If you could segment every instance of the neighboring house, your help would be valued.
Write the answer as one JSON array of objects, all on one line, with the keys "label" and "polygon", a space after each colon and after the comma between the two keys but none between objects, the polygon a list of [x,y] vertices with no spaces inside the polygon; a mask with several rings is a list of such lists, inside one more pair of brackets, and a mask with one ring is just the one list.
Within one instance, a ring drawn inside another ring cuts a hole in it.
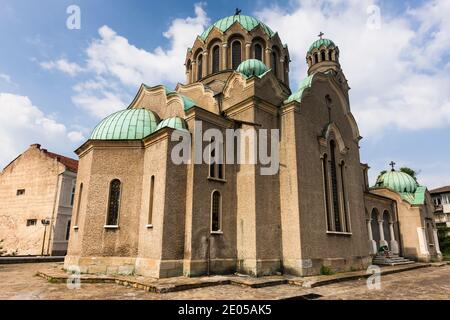
[{"label": "neighboring house", "polygon": [[0,174],[0,239],[4,239],[4,248],[8,254],[27,255],[65,255],[67,251],[72,210],[78,166],[78,161],[53,153],[41,148],[40,144],[35,144],[6,166]]},{"label": "neighboring house", "polygon": [[450,185],[444,187],[438,188],[430,191],[435,207],[434,215],[435,213],[435,222],[440,230],[443,230],[443,232],[446,232],[447,236],[450,236]]}]

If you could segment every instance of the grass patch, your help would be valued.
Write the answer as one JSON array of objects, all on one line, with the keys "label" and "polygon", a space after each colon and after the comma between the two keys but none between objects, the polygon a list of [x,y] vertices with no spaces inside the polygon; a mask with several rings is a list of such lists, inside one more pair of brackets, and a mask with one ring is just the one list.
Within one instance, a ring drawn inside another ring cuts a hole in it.
[{"label": "grass patch", "polygon": [[330,267],[322,265],[320,272],[321,275],[333,275],[334,273],[332,269]]}]

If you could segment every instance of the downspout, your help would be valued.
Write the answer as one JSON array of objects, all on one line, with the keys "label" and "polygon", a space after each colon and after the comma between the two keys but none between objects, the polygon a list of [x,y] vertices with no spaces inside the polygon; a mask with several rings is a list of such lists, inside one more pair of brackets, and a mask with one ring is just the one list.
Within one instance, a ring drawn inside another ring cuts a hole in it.
[{"label": "downspout", "polygon": [[62,171],[64,172],[59,173],[56,178],[56,188],[54,196],[53,207],[52,216],[50,222],[50,227],[48,240],[47,247],[47,255],[52,255],[48,252],[50,251],[51,240],[54,232],[53,232],[55,227],[54,224],[55,219],[56,211],[59,206],[59,203],[57,206],[57,202],[59,202],[60,196],[59,198],[60,190],[60,185],[61,177],[64,173],[66,171]]}]

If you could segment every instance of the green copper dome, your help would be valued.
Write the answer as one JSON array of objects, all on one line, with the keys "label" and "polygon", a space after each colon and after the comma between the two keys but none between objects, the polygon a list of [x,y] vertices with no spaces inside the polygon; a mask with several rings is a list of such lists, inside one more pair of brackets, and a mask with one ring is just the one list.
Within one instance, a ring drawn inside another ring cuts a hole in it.
[{"label": "green copper dome", "polygon": [[102,120],[96,127],[92,133],[90,139],[93,140],[139,140],[146,137],[155,131],[158,123],[158,117],[151,111],[144,109],[127,109],[115,113]]},{"label": "green copper dome", "polygon": [[262,61],[255,59],[251,59],[243,62],[238,66],[237,71],[247,77],[250,77],[255,76],[260,77],[270,70],[268,68]]},{"label": "green copper dome", "polygon": [[304,91],[307,89],[311,88],[313,80],[315,75],[313,74],[306,78],[300,83],[299,90],[291,95],[284,103],[287,104],[291,102],[296,101],[300,103],[302,99]]},{"label": "green copper dome", "polygon": [[222,19],[216,22],[205,31],[203,33],[200,37],[203,41],[206,40],[210,33],[214,28],[214,27],[218,28],[221,32],[225,32],[237,21],[243,28],[249,32],[257,28],[260,24],[264,31],[269,37],[273,37],[275,34],[275,32],[271,30],[268,26],[255,18],[249,16],[243,15],[233,15],[235,16],[230,16]]},{"label": "green copper dome", "polygon": [[185,120],[181,118],[177,117],[172,117],[174,118],[170,118],[162,120],[157,126],[155,131],[157,131],[164,128],[171,128],[177,130],[181,130],[186,131],[187,129],[187,125]]},{"label": "green copper dome", "polygon": [[327,47],[328,48],[334,48],[336,47],[335,43],[331,40],[327,39],[319,39],[312,44],[308,51],[308,53],[311,53],[314,49],[318,49],[323,46]]},{"label": "green copper dome", "polygon": [[375,187],[383,187],[391,189],[399,193],[405,193],[414,194],[418,188],[418,184],[415,179],[411,176],[403,172],[399,171],[392,171],[385,173],[379,177],[376,183]]}]

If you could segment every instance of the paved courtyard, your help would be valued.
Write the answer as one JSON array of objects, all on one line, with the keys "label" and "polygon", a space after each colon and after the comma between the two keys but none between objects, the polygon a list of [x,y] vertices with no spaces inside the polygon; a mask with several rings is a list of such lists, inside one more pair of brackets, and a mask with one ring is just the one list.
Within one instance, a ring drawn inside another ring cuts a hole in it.
[{"label": "paved courtyard", "polygon": [[381,290],[368,290],[365,279],[349,281],[331,284],[314,288],[306,288],[299,286],[286,284],[262,288],[252,288],[235,285],[223,285],[162,294],[158,293],[151,293],[140,289],[130,288],[115,284],[81,284],[81,288],[77,290],[69,289],[66,284],[53,283],[36,275],[38,270],[60,270],[61,264],[56,263],[37,264],[0,265],[0,299],[87,299],[91,300],[96,299],[128,299],[151,300],[178,299],[184,300],[195,299],[222,299],[226,300],[245,299],[282,299],[311,294],[317,294],[323,296],[319,299],[443,299],[450,300],[450,266],[430,267],[386,275],[381,277]]}]

